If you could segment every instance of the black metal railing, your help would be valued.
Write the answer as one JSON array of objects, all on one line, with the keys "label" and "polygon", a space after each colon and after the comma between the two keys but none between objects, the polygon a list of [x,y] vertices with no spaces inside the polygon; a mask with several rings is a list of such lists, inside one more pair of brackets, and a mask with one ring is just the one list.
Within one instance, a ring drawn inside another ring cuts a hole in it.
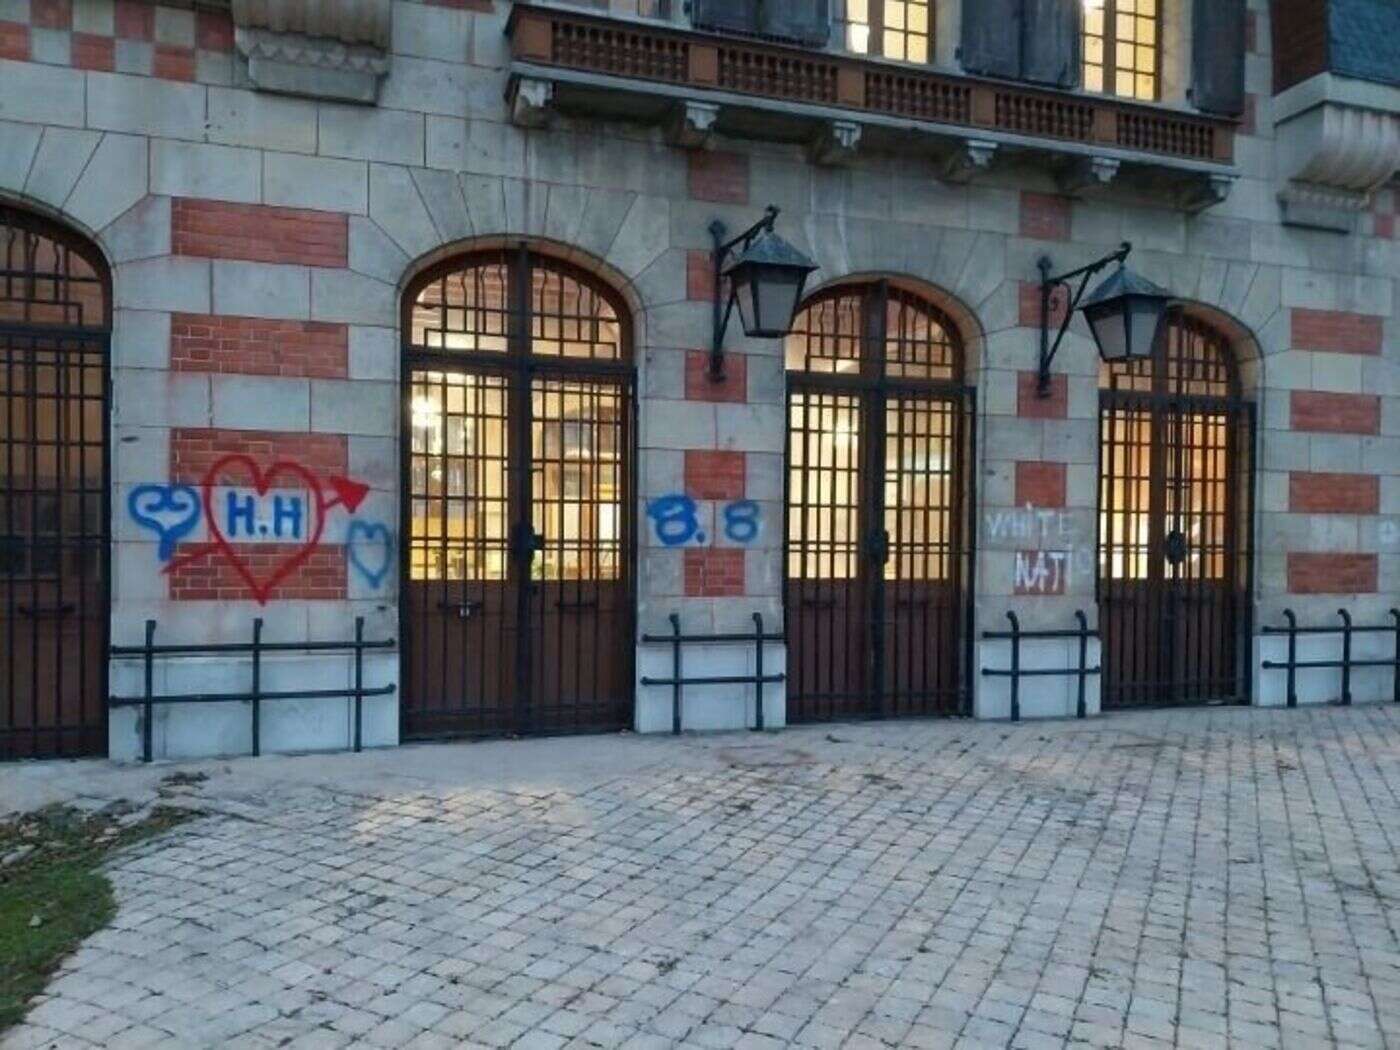
[{"label": "black metal railing", "polygon": [[[1285,609],[1282,614],[1288,625],[1281,627],[1264,626],[1261,631],[1266,635],[1286,635],[1288,639],[1288,655],[1285,661],[1264,660],[1260,666],[1265,670],[1285,670],[1287,674],[1286,695],[1288,708],[1298,707],[1296,682],[1298,669],[1341,669],[1340,703],[1345,706],[1352,704],[1351,679],[1353,668],[1388,667],[1394,670],[1393,701],[1400,704],[1400,609],[1392,608],[1389,613],[1394,622],[1388,625],[1355,625],[1349,611],[1344,608],[1338,610],[1341,626],[1298,626],[1296,616],[1292,609]],[[1342,655],[1340,660],[1316,660],[1300,661],[1297,657],[1297,643],[1299,635],[1342,635]],[[1391,633],[1395,636],[1394,655],[1389,659],[1357,659],[1353,657],[1353,637],[1358,634],[1372,634]]]},{"label": "black metal railing", "polygon": [[[1020,680],[1024,677],[1063,677],[1072,675],[1077,677],[1077,701],[1076,716],[1081,719],[1087,718],[1086,693],[1087,677],[1101,674],[1101,666],[1089,667],[1087,663],[1089,639],[1099,637],[1098,629],[1089,629],[1086,614],[1081,610],[1076,610],[1074,615],[1079,625],[1077,629],[1044,630],[1028,631],[1022,630],[1016,612],[1008,611],[1006,615],[1011,624],[1010,631],[984,631],[983,638],[989,640],[1009,640],[1011,644],[1011,666],[1007,669],[983,668],[983,677],[1006,677],[1010,679],[1011,722],[1020,722]],[[1021,642],[1028,640],[1052,640],[1057,639],[1079,639],[1077,666],[1068,668],[1044,668],[1026,669],[1021,666]]]},{"label": "black metal railing", "polygon": [[[764,643],[783,641],[783,635],[765,633],[762,614],[753,613],[755,632],[705,635],[687,635],[682,633],[679,614],[673,613],[668,616],[672,631],[669,635],[642,635],[643,643],[670,643],[672,655],[672,676],[665,678],[641,677],[642,686],[670,686],[672,690],[672,732],[679,735],[682,730],[683,689],[687,686],[714,685],[754,685],[756,690],[754,731],[761,731],[765,728],[763,694],[765,685],[785,682],[786,674],[764,674]],[[721,675],[685,677],[683,673],[683,647],[688,644],[740,643],[753,642],[755,649],[754,673],[750,675]]]},{"label": "black metal railing", "polygon": [[[139,646],[113,646],[110,651],[113,658],[143,659],[144,684],[142,696],[111,696],[108,705],[113,708],[139,706],[143,708],[142,740],[143,762],[152,762],[152,729],[154,708],[157,704],[246,702],[251,704],[252,734],[252,756],[261,754],[261,704],[266,701],[324,699],[354,699],[353,750],[362,751],[363,700],[368,697],[392,695],[397,689],[394,685],[370,688],[364,686],[364,653],[368,650],[389,650],[396,646],[395,640],[366,641],[364,637],[364,617],[355,620],[355,638],[348,642],[303,642],[271,643],[262,641],[263,619],[253,620],[253,637],[251,643],[228,643],[155,645],[157,621],[148,619],[145,624],[145,643]],[[153,685],[156,658],[215,656],[220,655],[251,655],[251,689],[242,692],[212,693],[157,694]],[[353,653],[354,686],[348,689],[265,690],[262,686],[263,656],[272,653]]]}]

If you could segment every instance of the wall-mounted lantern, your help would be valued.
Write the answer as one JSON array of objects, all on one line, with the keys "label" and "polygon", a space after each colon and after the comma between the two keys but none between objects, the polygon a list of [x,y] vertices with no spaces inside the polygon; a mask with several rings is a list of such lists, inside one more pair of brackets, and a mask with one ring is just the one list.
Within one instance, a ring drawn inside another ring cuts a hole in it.
[{"label": "wall-mounted lantern", "polygon": [[[1126,241],[1118,251],[1088,266],[1057,276],[1051,276],[1052,261],[1047,257],[1040,259],[1042,320],[1037,393],[1041,397],[1048,397],[1050,389],[1050,367],[1076,309],[1082,308],[1102,360],[1109,363],[1146,359],[1152,356],[1167,308],[1173,297],[1169,292],[1127,269],[1124,264],[1133,247]],[[1072,294],[1053,345],[1049,337],[1051,299],[1058,286]],[[1089,279],[1116,261],[1118,269],[1085,300],[1084,296]],[[1076,292],[1069,283],[1082,277]]]},{"label": "wall-mounted lantern", "polygon": [[712,257],[714,284],[714,322],[710,364],[711,379],[723,379],[723,336],[736,301],[745,334],[752,338],[782,338],[790,333],[808,276],[818,268],[810,259],[776,234],[773,228],[779,209],[770,205],[762,219],[736,238],[725,241],[726,227],[717,220],[710,225],[714,246]]}]

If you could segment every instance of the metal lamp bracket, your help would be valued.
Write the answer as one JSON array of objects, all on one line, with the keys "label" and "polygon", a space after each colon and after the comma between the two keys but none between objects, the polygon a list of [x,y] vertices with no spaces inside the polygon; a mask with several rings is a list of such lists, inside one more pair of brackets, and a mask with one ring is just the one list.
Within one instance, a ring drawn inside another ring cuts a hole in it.
[{"label": "metal lamp bracket", "polygon": [[[1091,278],[1108,266],[1116,262],[1122,264],[1133,250],[1130,242],[1124,242],[1117,251],[1087,266],[1058,275],[1052,276],[1053,263],[1048,256],[1041,257],[1037,264],[1041,274],[1041,322],[1037,392],[1038,398],[1047,398],[1050,394],[1050,367],[1062,343],[1073,316],[1084,296]],[[1055,291],[1062,286],[1070,296],[1057,333],[1052,344],[1050,338],[1051,303]],[[1079,282],[1076,290],[1072,283],[1077,278]]]}]

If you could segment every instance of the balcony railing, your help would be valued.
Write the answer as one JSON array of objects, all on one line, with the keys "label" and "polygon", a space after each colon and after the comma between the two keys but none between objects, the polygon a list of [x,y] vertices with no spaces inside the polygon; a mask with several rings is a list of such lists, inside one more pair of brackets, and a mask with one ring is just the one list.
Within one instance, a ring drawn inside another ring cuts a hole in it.
[{"label": "balcony railing", "polygon": [[517,3],[507,28],[514,61],[564,70],[798,103],[923,121],[975,131],[984,130],[1217,164],[1232,163],[1235,122],[1145,105],[944,74],[914,67],[902,68],[862,58],[713,35]]}]

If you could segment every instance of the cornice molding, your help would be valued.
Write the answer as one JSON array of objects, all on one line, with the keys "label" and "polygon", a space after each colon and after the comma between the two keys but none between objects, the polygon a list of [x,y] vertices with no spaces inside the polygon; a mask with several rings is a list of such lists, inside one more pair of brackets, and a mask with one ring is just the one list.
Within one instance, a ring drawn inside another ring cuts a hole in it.
[{"label": "cornice molding", "polygon": [[1373,192],[1392,179],[1400,168],[1400,93],[1392,88],[1363,85],[1326,73],[1296,86],[1280,98],[1287,102],[1275,127],[1280,174],[1285,182],[1279,193],[1285,223],[1348,232],[1354,229],[1356,214],[1369,208]]},{"label": "cornice molding", "polygon": [[235,26],[330,39],[347,45],[366,44],[387,50],[391,41],[392,9],[391,0],[232,0],[231,8]]}]

